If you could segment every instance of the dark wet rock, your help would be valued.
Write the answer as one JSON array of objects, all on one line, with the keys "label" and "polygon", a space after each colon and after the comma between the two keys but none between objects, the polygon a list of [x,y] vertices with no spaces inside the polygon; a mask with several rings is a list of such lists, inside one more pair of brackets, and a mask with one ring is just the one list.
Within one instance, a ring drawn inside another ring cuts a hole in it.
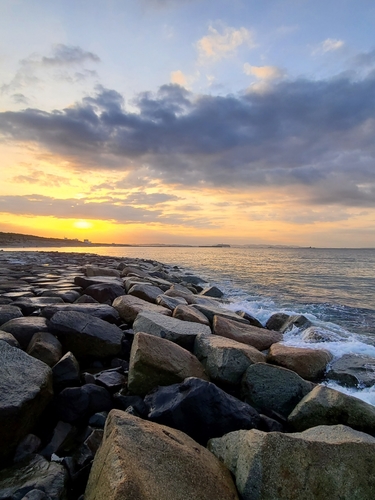
[{"label": "dark wet rock", "polygon": [[68,351],[52,368],[53,378],[53,383],[56,390],[60,390],[67,387],[72,387],[76,386],[80,384],[80,367],[78,362],[72,352]]},{"label": "dark wet rock", "polygon": [[192,306],[195,308],[206,316],[211,324],[213,323],[214,316],[220,316],[240,323],[249,324],[248,321],[235,313],[228,310],[215,305],[209,304],[196,303]]},{"label": "dark wet rock", "polygon": [[197,276],[191,275],[181,275],[182,281],[183,281],[190,284],[197,285],[204,283],[208,283],[202,278]]},{"label": "dark wet rock", "polygon": [[57,397],[56,403],[58,414],[63,422],[73,423],[87,420],[90,416],[98,412],[105,411],[109,411],[113,406],[110,394],[105,388],[92,384],[87,384],[81,387],[67,388],[62,391]]},{"label": "dark wet rock", "polygon": [[12,305],[0,305],[0,326],[5,323],[13,319],[22,317],[23,315],[20,308]]},{"label": "dark wet rock", "polygon": [[73,303],[78,304],[88,304],[90,303],[99,304],[99,302],[97,300],[90,296],[85,294],[83,294]]},{"label": "dark wet rock", "polygon": [[333,425],[340,424],[347,425],[359,431],[374,435],[375,433],[375,407],[366,403],[359,399],[327,387],[318,385],[301,400],[288,417],[288,421],[291,427],[296,431],[300,431],[320,425]]},{"label": "dark wet rock", "polygon": [[65,303],[72,303],[74,302],[81,296],[79,292],[75,290],[49,290],[44,292],[39,296],[44,297],[58,297],[62,299]]},{"label": "dark wet rock", "polygon": [[199,443],[205,445],[209,439],[220,436],[235,430],[257,428],[260,422],[260,417],[257,411],[249,405],[228,394],[212,383],[196,378],[191,377],[186,379],[183,383],[159,388],[145,398],[145,403],[150,407],[149,420],[183,431]]},{"label": "dark wet rock", "polygon": [[98,284],[117,285],[122,287],[123,284],[121,279],[113,277],[94,277],[76,276],[74,279],[74,284],[80,287],[84,290],[85,290],[90,286]]},{"label": "dark wet rock", "polygon": [[116,284],[99,283],[97,284],[91,285],[85,289],[85,294],[90,296],[97,300],[99,303],[111,305],[115,298],[124,294],[124,290],[123,286]]},{"label": "dark wet rock", "polygon": [[60,447],[62,447],[66,441],[72,434],[73,428],[71,424],[61,421],[59,421],[53,431],[53,434],[51,439],[47,446],[41,450],[39,454],[43,456],[48,459],[50,459],[52,454],[59,454]]},{"label": "dark wet rock", "polygon": [[187,321],[199,323],[209,326],[211,325],[207,317],[202,313],[196,309],[188,305],[178,305],[174,310],[172,316],[177,319],[179,319],[183,321]]},{"label": "dark wet rock", "polygon": [[1,326],[1,329],[6,332],[11,333],[16,339],[19,343],[22,349],[26,349],[30,342],[34,334],[38,332],[47,332],[48,330],[47,322],[45,318],[37,317],[23,317],[21,318],[16,318],[9,321]]},{"label": "dark wet rock", "polygon": [[138,415],[143,418],[147,418],[148,408],[144,402],[143,398],[139,396],[135,395],[125,395],[118,393],[113,396],[113,399],[115,408],[125,411],[130,407],[134,408]]},{"label": "dark wet rock", "polygon": [[103,387],[108,390],[111,394],[116,392],[125,387],[127,383],[127,378],[121,373],[116,369],[110,369],[101,372],[95,376],[95,383]]},{"label": "dark wet rock", "polygon": [[213,333],[216,335],[228,338],[254,347],[259,350],[266,350],[274,343],[282,341],[283,337],[281,333],[250,325],[251,324],[245,324],[215,315],[213,321]]},{"label": "dark wet rock", "polygon": [[106,304],[100,304],[95,301],[95,303],[85,303],[65,304],[61,304],[54,306],[47,306],[42,309],[41,314],[48,319],[51,319],[53,315],[57,312],[62,311],[73,311],[88,314],[94,317],[99,318],[110,323],[118,323],[120,317],[116,309],[110,305]]},{"label": "dark wet rock", "polygon": [[66,500],[67,473],[62,465],[48,461],[41,456],[35,455],[6,469],[0,471],[0,500],[13,500],[23,499],[29,495],[29,499],[35,500],[35,490],[47,493],[48,496],[38,498],[57,500]]},{"label": "dark wet rock", "polygon": [[47,332],[36,332],[33,336],[29,344],[27,349],[27,353],[31,356],[42,361],[51,367],[55,365],[60,359],[62,355],[62,348],[61,344],[55,336]]},{"label": "dark wet rock", "polygon": [[2,341],[7,342],[10,346],[20,348],[19,342],[17,340],[13,335],[7,332],[0,330],[0,341]]},{"label": "dark wet rock", "polygon": [[3,297],[7,298],[11,298],[14,301],[18,299],[26,298],[30,297],[34,297],[34,293],[30,290],[26,290],[28,291],[19,291],[9,292],[3,293]]},{"label": "dark wet rock", "polygon": [[36,453],[40,449],[41,445],[41,439],[34,434],[27,434],[20,442],[17,447],[16,450],[13,461],[15,462],[19,462],[23,460],[27,457]]},{"label": "dark wet rock", "polygon": [[204,296],[217,298],[221,298],[224,294],[220,289],[215,286],[211,286],[211,287],[204,288],[200,293],[200,295]]},{"label": "dark wet rock", "polygon": [[145,279],[137,277],[130,276],[125,278],[124,278],[123,282],[126,293],[128,293],[131,288],[136,285],[142,285],[147,284],[151,286],[151,282],[147,279]]},{"label": "dark wet rock", "polygon": [[145,395],[157,386],[164,386],[173,384],[177,382],[181,382],[187,377],[196,377],[208,380],[206,373],[203,366],[193,354],[171,341],[141,332],[135,335],[131,351],[128,383],[129,391],[138,395]]},{"label": "dark wet rock", "polygon": [[171,316],[171,311],[168,309],[160,305],[153,304],[137,297],[129,295],[122,295],[114,300],[112,305],[118,312],[121,318],[128,323],[132,324],[136,318],[139,313],[144,312],[156,312],[163,315],[167,316]]},{"label": "dark wet rock", "polygon": [[372,472],[375,466],[375,438],[338,424],[337,426],[319,426],[301,433],[287,434],[276,432],[267,433],[255,430],[245,431],[238,431],[210,441],[209,448],[234,474],[237,488],[242,500],[265,499],[288,500],[292,499],[315,500],[338,499],[353,500],[371,500],[375,486],[375,479]]},{"label": "dark wet rock", "polygon": [[258,328],[265,328],[260,321],[255,318],[255,317],[244,311],[239,310],[241,311],[236,311],[237,314],[247,320],[251,326],[254,326]]},{"label": "dark wet rock", "polygon": [[370,387],[375,384],[375,358],[369,356],[354,354],[347,354],[332,363],[327,373],[327,378],[338,381],[342,385],[350,387],[356,387],[361,386]]},{"label": "dark wet rock", "polygon": [[163,294],[163,290],[157,286],[145,284],[135,284],[129,289],[128,294],[132,295],[151,303],[156,303],[156,300],[159,295]]},{"label": "dark wet rock", "polygon": [[343,340],[341,336],[333,332],[316,326],[311,326],[305,330],[302,335],[302,340],[308,343],[329,342],[338,341]]},{"label": "dark wet rock", "polygon": [[52,397],[52,373],[50,368],[42,362],[28,355],[19,349],[10,346],[5,342],[0,342],[0,397],[0,463],[6,461],[13,453],[20,440],[28,434]]},{"label": "dark wet rock", "polygon": [[87,314],[73,311],[61,311],[54,314],[49,323],[52,332],[56,334],[61,342],[65,349],[71,351],[77,358],[84,357],[96,357],[101,358],[119,355],[121,348],[121,342],[123,334],[120,328],[114,325],[100,319]]},{"label": "dark wet rock", "polygon": [[181,432],[143,420],[115,409],[109,415],[102,444],[96,455],[85,493],[85,500],[96,500],[103,498],[110,500],[125,498],[136,500],[164,500],[168,498],[175,500],[197,499],[238,500],[238,496],[229,472],[212,454]]},{"label": "dark wet rock", "polygon": [[93,427],[104,429],[105,424],[108,416],[108,412],[97,412],[90,417],[88,424]]},{"label": "dark wet rock", "polygon": [[242,391],[244,399],[259,411],[268,415],[279,414],[286,418],[295,407],[313,388],[314,384],[303,379],[296,373],[287,369],[263,363],[258,363],[248,367],[243,378],[242,385]]},{"label": "dark wet rock", "polygon": [[174,318],[164,316],[158,313],[148,312],[143,312],[139,314],[134,322],[133,327],[134,333],[142,332],[157,336],[171,341],[191,351],[193,350],[195,338],[199,334],[211,335],[211,331],[208,326],[193,322],[182,321]]},{"label": "dark wet rock", "polygon": [[215,335],[198,335],[195,340],[194,353],[201,362],[210,378],[215,382],[231,385],[238,385],[241,381],[243,375],[246,370],[251,364],[265,362],[265,355],[253,347],[222,337]]},{"label": "dark wet rock", "polygon": [[25,316],[30,315],[34,312],[40,309],[49,305],[59,304],[63,304],[64,302],[61,297],[34,297],[30,298],[24,298],[13,302],[13,305],[19,307]]},{"label": "dark wet rock", "polygon": [[278,365],[296,372],[303,378],[307,380],[314,381],[320,380],[323,376],[327,366],[333,357],[328,351],[321,349],[316,349],[300,348],[288,346],[278,343],[271,345],[267,358],[267,362]]},{"label": "dark wet rock", "polygon": [[289,316],[288,314],[282,313],[274,313],[267,321],[265,327],[266,325],[266,328],[271,330],[280,331],[281,328],[284,323],[288,320]]}]

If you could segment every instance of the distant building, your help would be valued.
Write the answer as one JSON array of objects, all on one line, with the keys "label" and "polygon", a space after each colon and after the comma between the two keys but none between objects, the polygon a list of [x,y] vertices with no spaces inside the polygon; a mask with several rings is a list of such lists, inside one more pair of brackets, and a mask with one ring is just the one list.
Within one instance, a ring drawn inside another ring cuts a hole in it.
[{"label": "distant building", "polygon": [[86,244],[91,244],[91,241],[87,239],[85,239],[82,241]]}]

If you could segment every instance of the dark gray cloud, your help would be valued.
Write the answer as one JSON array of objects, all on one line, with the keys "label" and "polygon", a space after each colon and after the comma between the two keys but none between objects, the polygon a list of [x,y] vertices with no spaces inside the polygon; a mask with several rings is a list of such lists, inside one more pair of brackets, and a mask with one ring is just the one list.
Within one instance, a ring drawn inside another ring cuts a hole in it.
[{"label": "dark gray cloud", "polygon": [[81,64],[88,61],[98,63],[96,62],[100,62],[99,56],[91,52],[83,50],[80,46],[71,46],[63,44],[57,44],[53,46],[52,52],[52,56],[49,57],[45,56],[41,58],[41,64],[48,66],[62,66],[76,64]]},{"label": "dark gray cloud", "polygon": [[126,171],[136,177],[137,169],[146,177],[175,185],[243,188],[276,187],[289,188],[291,195],[302,187],[310,199],[322,204],[333,203],[354,206],[375,205],[371,190],[375,182],[375,74],[370,74],[360,80],[344,75],[325,81],[298,80],[281,82],[266,91],[224,96],[195,95],[176,85],[164,85],[155,93],[141,93],[133,103],[138,108],[137,112],[126,110],[122,95],[114,90],[99,88],[95,96],[87,97],[70,108],[48,112],[28,108],[22,111],[0,113],[0,131],[10,140],[31,141],[64,158],[82,171],[93,168]]}]

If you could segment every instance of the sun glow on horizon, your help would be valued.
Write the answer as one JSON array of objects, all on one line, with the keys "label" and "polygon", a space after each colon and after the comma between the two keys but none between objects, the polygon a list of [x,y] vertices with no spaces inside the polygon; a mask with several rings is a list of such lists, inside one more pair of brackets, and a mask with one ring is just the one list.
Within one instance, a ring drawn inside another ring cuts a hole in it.
[{"label": "sun glow on horizon", "polygon": [[93,227],[93,223],[90,222],[86,220],[80,219],[82,220],[76,220],[78,221],[74,222],[73,226],[78,229],[86,229],[84,230],[90,229]]}]

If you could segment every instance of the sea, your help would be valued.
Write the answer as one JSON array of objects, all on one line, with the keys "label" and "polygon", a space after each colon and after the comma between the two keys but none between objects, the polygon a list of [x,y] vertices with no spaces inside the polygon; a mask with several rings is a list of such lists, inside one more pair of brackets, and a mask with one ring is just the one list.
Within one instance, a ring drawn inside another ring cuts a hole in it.
[{"label": "sea", "polygon": [[[43,248],[17,248],[4,250],[77,252],[111,256],[118,258],[125,257],[155,260],[172,266],[178,266],[181,270],[198,275],[206,280],[209,285],[215,285],[223,291],[228,302],[225,307],[234,311],[240,310],[248,312],[264,324],[273,313],[303,314],[321,331],[326,332],[330,340],[322,343],[308,343],[303,340],[303,332],[295,328],[284,335],[284,343],[294,346],[327,349],[333,354],[333,362],[345,354],[357,354],[375,357],[375,249],[332,249],[310,248],[267,247],[98,247]],[[375,406],[375,386],[355,389],[342,387],[331,381],[327,385],[360,398]]]}]

